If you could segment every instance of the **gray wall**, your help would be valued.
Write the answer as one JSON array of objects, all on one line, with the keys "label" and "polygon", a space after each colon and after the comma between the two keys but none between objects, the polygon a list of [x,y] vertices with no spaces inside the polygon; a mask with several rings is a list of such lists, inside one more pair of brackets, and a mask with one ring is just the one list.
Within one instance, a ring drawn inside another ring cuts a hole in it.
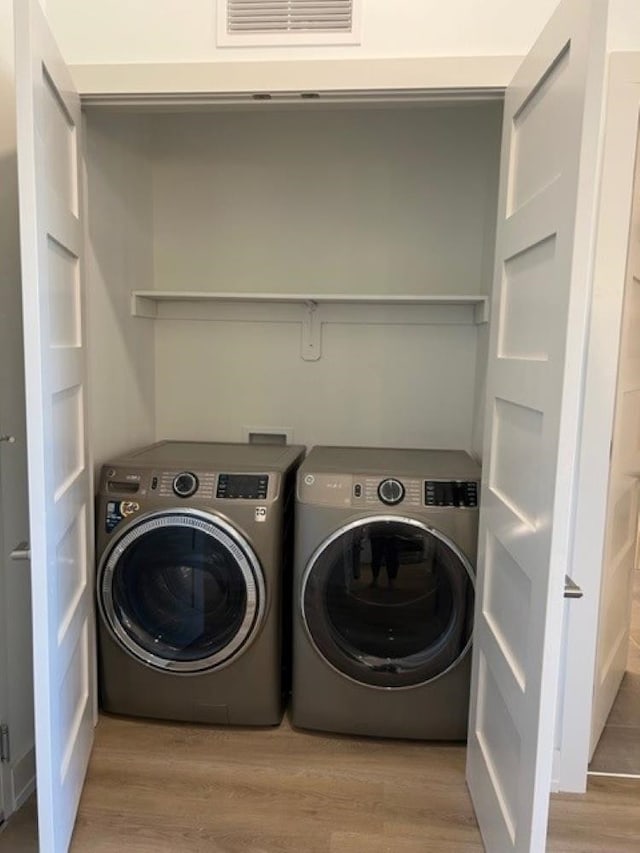
[{"label": "gray wall", "polygon": [[239,112],[161,117],[154,122],[154,192],[155,278],[158,289],[277,291],[315,293],[479,293],[483,288],[487,196],[492,197],[497,185],[494,166],[498,159],[500,104],[471,104],[382,109],[307,109]]},{"label": "gray wall", "polygon": [[[492,274],[501,118],[500,103],[416,108],[329,110],[166,117],[156,120],[154,131],[154,259],[156,288],[172,290],[234,290],[317,293],[448,294],[488,293]],[[241,439],[243,426],[289,427],[299,442],[481,449],[487,328],[470,325],[407,325],[395,322],[393,313],[382,308],[359,310],[361,324],[351,323],[355,311],[342,311],[343,323],[324,326],[322,359],[312,363],[300,359],[300,326],[276,322],[284,313],[274,306],[270,324],[160,321],[156,329],[157,432],[160,436]]]},{"label": "gray wall", "polygon": [[92,436],[92,452],[96,466],[122,452],[154,441],[155,415],[154,330],[151,321],[131,318],[130,293],[133,288],[152,288],[153,282],[151,162],[147,156],[149,136],[147,123],[139,120],[120,122],[111,120],[108,114],[92,114],[84,125],[87,131],[85,140],[88,207],[86,219],[88,236],[86,256],[89,371],[88,398]]}]

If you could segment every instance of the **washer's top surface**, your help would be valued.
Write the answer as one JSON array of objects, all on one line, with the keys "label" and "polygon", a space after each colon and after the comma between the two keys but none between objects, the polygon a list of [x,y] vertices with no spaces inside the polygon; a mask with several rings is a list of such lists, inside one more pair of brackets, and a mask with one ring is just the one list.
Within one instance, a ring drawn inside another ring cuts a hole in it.
[{"label": "washer's top surface", "polygon": [[233,471],[253,471],[260,469],[277,472],[285,472],[303,455],[305,447],[297,445],[270,445],[229,443],[161,441],[106,463],[114,467],[139,466],[147,466],[185,469],[195,467],[202,469]]},{"label": "washer's top surface", "polygon": [[367,474],[391,477],[398,476],[423,477],[429,479],[480,480],[481,468],[467,452],[458,450],[439,450],[318,446],[313,448],[300,468],[300,476],[304,477],[306,473]]}]

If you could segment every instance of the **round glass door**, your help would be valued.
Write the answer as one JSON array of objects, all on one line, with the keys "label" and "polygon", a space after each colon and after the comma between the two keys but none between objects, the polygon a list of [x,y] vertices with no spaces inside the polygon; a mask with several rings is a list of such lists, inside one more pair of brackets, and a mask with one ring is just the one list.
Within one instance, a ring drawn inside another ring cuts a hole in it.
[{"label": "round glass door", "polygon": [[205,513],[191,511],[187,513],[157,513],[128,528],[105,556],[99,570],[98,595],[101,614],[115,638],[130,652],[145,662],[160,669],[187,672],[201,671],[227,663],[245,647],[257,630],[264,608],[264,582],[257,557],[247,542],[226,522]]},{"label": "round glass door", "polygon": [[474,582],[471,564],[453,542],[416,520],[391,516],[364,518],[339,530],[321,545],[311,559],[304,576],[302,591],[303,617],[310,637],[320,654],[339,672],[361,683],[381,687],[407,687],[424,683],[438,677],[455,665],[467,652],[471,644]]}]

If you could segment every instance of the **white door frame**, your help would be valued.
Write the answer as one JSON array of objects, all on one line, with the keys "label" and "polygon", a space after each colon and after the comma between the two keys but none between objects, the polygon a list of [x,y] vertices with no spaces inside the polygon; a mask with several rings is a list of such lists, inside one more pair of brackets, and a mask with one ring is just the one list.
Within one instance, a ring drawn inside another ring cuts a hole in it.
[{"label": "white door frame", "polygon": [[[4,784],[4,818],[8,818],[33,791],[35,776],[29,563],[11,560],[11,550],[28,537],[28,506],[26,480],[26,464],[24,374],[21,311],[21,282],[19,237],[14,84],[13,4],[1,0],[0,5],[0,278],[3,282],[0,324],[0,433],[13,435],[16,442],[2,441],[0,447],[0,716],[10,729],[10,762],[0,764],[0,778]],[[0,811],[3,806],[0,792]]]},{"label": "white door frame", "polygon": [[[7,672],[6,612],[5,604],[6,600],[5,581],[6,562],[8,558],[5,554],[3,531],[0,523],[0,723],[8,723],[8,695]],[[0,822],[6,820],[13,810],[9,799],[10,781],[9,764],[0,761]],[[2,519],[2,495],[0,489],[0,519]],[[2,476],[2,461],[0,457],[0,484]]]},{"label": "white door frame", "polygon": [[640,53],[611,53],[609,60],[605,142],[603,151],[592,298],[587,345],[582,431],[579,446],[575,510],[574,543],[568,573],[584,592],[584,599],[572,603],[565,611],[566,648],[562,666],[553,786],[555,790],[581,792],[586,789],[605,527],[620,334],[633,189],[633,180],[640,108]]}]

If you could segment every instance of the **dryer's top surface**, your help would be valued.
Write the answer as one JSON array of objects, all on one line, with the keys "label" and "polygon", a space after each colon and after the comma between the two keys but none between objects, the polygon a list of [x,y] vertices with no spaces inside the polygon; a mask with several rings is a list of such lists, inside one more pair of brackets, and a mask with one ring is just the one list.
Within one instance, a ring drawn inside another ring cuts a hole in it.
[{"label": "dryer's top surface", "polygon": [[203,469],[234,471],[253,471],[258,469],[279,472],[285,472],[300,459],[304,453],[305,447],[297,445],[272,445],[229,443],[163,441],[134,451],[107,464],[114,466],[134,466],[147,465],[161,468],[165,467],[185,468],[196,467]]},{"label": "dryer's top surface", "polygon": [[481,468],[467,452],[458,450],[442,450],[317,446],[312,449],[300,469],[300,476],[310,473],[368,474],[393,477],[398,476],[423,477],[427,479],[480,480]]}]

